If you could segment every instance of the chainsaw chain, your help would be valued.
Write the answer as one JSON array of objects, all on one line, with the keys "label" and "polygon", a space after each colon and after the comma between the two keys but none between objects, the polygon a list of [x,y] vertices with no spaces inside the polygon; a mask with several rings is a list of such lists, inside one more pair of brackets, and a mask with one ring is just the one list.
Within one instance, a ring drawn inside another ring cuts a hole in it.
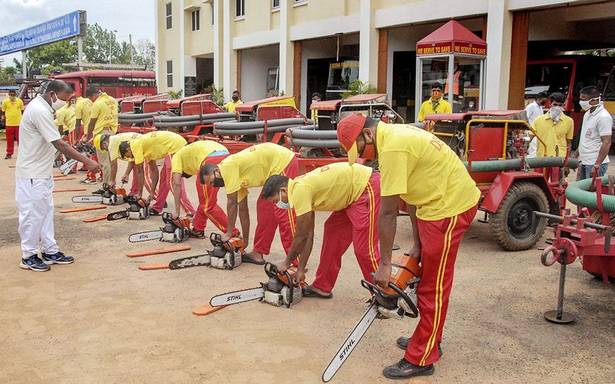
[{"label": "chainsaw chain", "polygon": [[169,264],[169,269],[181,269],[200,266],[206,266],[210,264],[205,261],[208,255],[197,255],[199,256],[194,256],[172,260]]}]

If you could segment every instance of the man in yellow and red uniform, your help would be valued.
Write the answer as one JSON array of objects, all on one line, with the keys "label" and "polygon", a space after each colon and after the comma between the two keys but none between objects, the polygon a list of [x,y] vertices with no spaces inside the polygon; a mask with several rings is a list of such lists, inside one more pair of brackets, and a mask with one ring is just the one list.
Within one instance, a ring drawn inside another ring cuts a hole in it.
[{"label": "man in yellow and red uniform", "polygon": [[381,260],[374,278],[376,284],[386,289],[391,273],[391,253],[396,230],[399,198],[403,199],[409,206],[414,244],[409,252],[409,256],[420,258],[422,272],[417,291],[420,320],[410,339],[400,338],[397,344],[406,349],[405,357],[397,363],[385,368],[383,374],[389,378],[405,378],[433,373],[433,365],[441,356],[439,347],[453,281],[454,266],[458,249],[464,233],[474,218],[480,196],[480,192],[461,161],[447,145],[429,132],[409,125],[386,124],[354,113],[338,123],[338,136],[340,143],[347,152],[351,162],[359,156],[367,159],[377,157],[381,173],[381,208],[379,216],[379,232]]},{"label": "man in yellow and red uniform", "polygon": [[420,122],[424,121],[426,116],[437,114],[441,114],[452,113],[452,108],[450,103],[444,99],[442,91],[442,85],[439,83],[433,83],[431,91],[431,97],[427,100],[422,103],[418,114],[417,121]]},{"label": "man in yellow and red uniform", "polygon": [[71,96],[67,102],[67,104],[61,108],[56,112],[56,117],[55,122],[64,138],[68,143],[72,145],[76,144],[77,140],[75,133],[76,122],[75,111],[75,102],[76,100],[74,96]]},{"label": "man in yellow and red uniform", "polygon": [[[119,147],[120,155],[123,159],[134,159],[134,163],[138,185],[138,198],[142,196],[144,181],[144,165],[145,161],[150,170],[151,186],[150,196],[145,200],[148,204],[155,198],[155,202],[149,207],[150,215],[160,215],[164,208],[168,194],[171,188],[171,159],[173,155],[187,144],[186,140],[180,135],[169,131],[158,131],[145,134],[138,138],[131,141],[122,142]],[[181,203],[186,211],[192,216],[195,211],[187,196],[184,184],[182,179],[181,186]],[[162,169],[158,172],[156,161],[164,159],[164,163]],[[157,195],[154,197],[153,193],[156,189],[158,186]]]},{"label": "man in yellow and red uniform", "polygon": [[373,274],[376,270],[380,260],[377,219],[380,206],[380,175],[371,168],[358,164],[349,164],[344,162],[332,164],[318,168],[306,174],[293,179],[280,175],[271,176],[264,185],[262,196],[281,208],[294,209],[296,213],[296,233],[289,253],[284,261],[277,266],[280,271],[285,271],[298,256],[302,255],[297,271],[297,281],[303,280],[306,265],[312,249],[314,234],[315,211],[333,211],[324,224],[324,234],[320,257],[320,261],[314,282],[303,290],[306,297],[330,298],[341,267],[342,257],[351,243],[364,278],[373,283]]},{"label": "man in yellow and red uniform", "polygon": [[3,100],[0,109],[4,117],[6,138],[7,142],[6,154],[5,159],[11,159],[14,152],[14,141],[19,142],[19,126],[24,108],[24,104],[22,100],[16,96],[16,91],[11,89],[8,93],[8,97]]},{"label": "man in yellow and red uniform", "polygon": [[[217,165],[213,164],[206,164],[200,174],[204,184],[216,187],[224,187],[227,194],[227,208],[228,222],[226,237],[230,238],[238,216],[241,223],[243,239],[246,246],[249,242],[249,233],[250,223],[247,199],[248,189],[263,186],[268,177],[273,175],[282,174],[291,178],[298,175],[298,161],[294,152],[282,146],[271,143],[261,143],[245,149],[226,158]],[[280,209],[267,200],[260,197],[257,201],[257,226],[253,251],[245,255],[244,261],[259,264],[264,264],[263,255],[268,255],[277,228],[286,254],[290,251],[294,232],[295,219],[293,210]]]},{"label": "man in yellow and red uniform", "polygon": [[[175,153],[171,161],[172,171],[172,175],[173,193],[175,201],[175,213],[174,218],[180,216],[180,203],[181,197],[180,193],[181,189],[182,178],[187,178],[197,175],[196,180],[196,186],[199,202],[192,224],[193,226],[190,235],[196,238],[204,238],[204,230],[208,219],[223,232],[227,233],[228,218],[222,209],[217,203],[217,196],[219,188],[201,183],[200,178],[198,175],[202,165],[209,161],[217,163],[229,154],[228,150],[222,145],[214,141],[206,140],[202,141],[196,141],[182,148]],[[234,235],[238,235],[239,231],[235,230]]]}]

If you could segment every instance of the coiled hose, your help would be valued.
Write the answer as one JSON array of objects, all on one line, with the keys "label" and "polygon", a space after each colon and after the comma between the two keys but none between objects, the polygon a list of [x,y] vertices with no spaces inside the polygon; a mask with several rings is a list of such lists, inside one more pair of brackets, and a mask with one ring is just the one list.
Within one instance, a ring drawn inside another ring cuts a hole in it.
[{"label": "coiled hose", "polygon": [[[590,192],[589,190],[592,184],[592,178],[574,182],[568,185],[566,192],[566,198],[571,202],[576,205],[593,209],[598,209],[597,195],[596,192]],[[602,204],[605,211],[611,213],[615,213],[615,196],[612,195],[602,194]],[[603,185],[608,185],[608,176],[604,176],[601,178]]]}]

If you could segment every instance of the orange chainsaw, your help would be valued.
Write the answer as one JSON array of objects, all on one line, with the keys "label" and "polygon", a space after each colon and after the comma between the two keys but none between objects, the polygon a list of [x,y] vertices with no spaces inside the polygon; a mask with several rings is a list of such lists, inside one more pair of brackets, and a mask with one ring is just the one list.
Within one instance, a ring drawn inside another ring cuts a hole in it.
[{"label": "orange chainsaw", "polygon": [[210,266],[215,268],[231,270],[241,265],[244,252],[244,246],[243,241],[240,237],[235,237],[223,242],[221,233],[211,233],[210,237],[210,241],[213,246],[211,251],[207,250],[205,254],[193,256],[172,260],[169,264],[169,269],[173,270],[199,266]]},{"label": "orange chainsaw", "polygon": [[329,382],[347,359],[377,317],[402,319],[406,317],[416,318],[419,314],[416,305],[416,291],[420,278],[420,266],[417,258],[401,255],[393,255],[391,275],[387,289],[385,289],[364,280],[360,282],[372,295],[367,310],[336,353],[323,373],[322,382]]}]

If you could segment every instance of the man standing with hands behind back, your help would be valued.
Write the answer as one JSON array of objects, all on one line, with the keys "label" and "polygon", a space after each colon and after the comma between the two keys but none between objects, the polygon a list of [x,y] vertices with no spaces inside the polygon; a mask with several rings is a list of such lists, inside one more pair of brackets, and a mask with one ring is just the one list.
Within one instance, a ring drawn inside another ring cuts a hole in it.
[{"label": "man standing with hands behind back", "polygon": [[4,118],[5,124],[5,130],[7,142],[7,146],[5,159],[11,159],[14,152],[14,142],[19,143],[19,126],[24,108],[24,104],[22,100],[16,97],[16,91],[11,89],[8,93],[9,98],[3,99],[0,110]]},{"label": "man standing with hands behind back", "polygon": [[73,92],[72,88],[65,82],[53,79],[48,85],[44,94],[38,96],[30,102],[26,109],[20,125],[21,149],[18,155],[15,172],[15,181],[16,187],[15,196],[19,217],[19,234],[21,239],[22,259],[19,267],[35,271],[49,271],[49,264],[69,264],[74,262],[74,258],[66,255],[60,251],[55,239],[52,195],[53,185],[52,168],[56,150],[68,157],[83,163],[90,171],[96,171],[100,168],[99,164],[89,159],[78,152],[62,139],[54,121],[54,112],[63,107]]}]

